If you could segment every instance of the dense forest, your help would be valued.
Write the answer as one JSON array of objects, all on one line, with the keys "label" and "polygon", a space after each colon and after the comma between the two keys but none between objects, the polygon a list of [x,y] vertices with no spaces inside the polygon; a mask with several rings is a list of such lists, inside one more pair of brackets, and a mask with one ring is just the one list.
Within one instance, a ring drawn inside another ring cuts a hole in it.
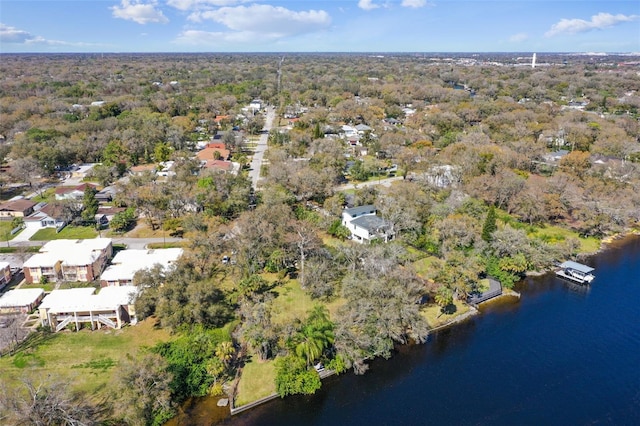
[{"label": "dense forest", "polygon": [[[136,303],[137,314],[172,332],[173,337],[121,360],[111,374],[117,396],[113,404],[101,400],[99,391],[79,404],[64,396],[73,392],[58,383],[42,388],[25,379],[24,394],[43,396],[42,408],[30,405],[10,391],[0,398],[13,423],[25,422],[66,403],[77,408],[70,414],[89,423],[114,419],[131,424],[161,424],[176,413],[177,405],[190,397],[225,393],[235,399],[246,363],[266,363],[275,368],[275,391],[281,395],[315,392],[322,384],[314,366],[320,362],[331,371],[365,373],[369,359],[392,356],[395,345],[424,342],[433,323],[424,310],[431,305],[446,313],[479,291],[486,276],[495,277],[508,289],[529,271],[546,271],[559,259],[575,258],[593,241],[637,228],[640,217],[640,131],[637,57],[539,55],[535,69],[527,58],[508,55],[346,55],[314,54],[1,55],[0,80],[1,190],[5,199],[17,189],[49,186],[73,165],[96,162],[90,181],[118,188],[113,204],[127,208],[112,225],[114,234],[127,231],[136,222],[183,233],[185,254],[173,270],[148,269],[135,275],[142,292]],[[393,239],[356,244],[340,220],[343,208],[373,204]],[[249,159],[265,120],[263,114],[245,108],[256,98],[275,108],[277,113],[257,189],[248,177]],[[241,169],[236,173],[204,169],[195,157],[200,144],[219,138]],[[174,162],[173,174],[130,173],[133,166]],[[288,291],[313,301],[305,310],[282,304]]]}]

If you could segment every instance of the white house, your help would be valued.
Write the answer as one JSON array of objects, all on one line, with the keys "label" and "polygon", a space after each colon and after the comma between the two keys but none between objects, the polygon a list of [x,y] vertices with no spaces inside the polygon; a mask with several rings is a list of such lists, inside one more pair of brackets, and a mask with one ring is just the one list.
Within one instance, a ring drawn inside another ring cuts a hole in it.
[{"label": "white house", "polygon": [[393,237],[388,223],[382,218],[377,216],[375,206],[371,205],[365,205],[357,207],[344,209],[342,215],[342,224],[350,230],[352,240],[362,243],[368,242],[374,239],[380,239],[386,242]]},{"label": "white house", "polygon": [[263,105],[263,101],[260,99],[255,99],[251,101],[248,108],[254,111],[258,111],[262,109]]},{"label": "white house", "polygon": [[100,280],[103,287],[108,286],[120,286],[132,284],[135,273],[141,270],[151,268],[158,263],[165,270],[171,268],[183,253],[183,249],[179,248],[169,248],[167,249],[161,249],[137,250],[131,249],[118,252],[112,260],[112,264],[102,273]]}]

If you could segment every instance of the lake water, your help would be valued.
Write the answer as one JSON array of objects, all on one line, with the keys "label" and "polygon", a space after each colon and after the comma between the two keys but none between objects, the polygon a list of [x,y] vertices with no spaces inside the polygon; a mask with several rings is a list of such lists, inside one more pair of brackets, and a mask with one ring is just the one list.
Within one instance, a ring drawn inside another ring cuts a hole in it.
[{"label": "lake water", "polygon": [[579,425],[592,424],[639,425],[640,418],[640,238],[631,238],[612,245],[609,250],[584,262],[596,268],[594,282],[586,287],[570,284],[550,274],[525,280],[517,289],[522,293],[521,299],[505,298],[482,307],[482,314],[460,325],[432,334],[426,344],[401,347],[392,359],[375,361],[364,376],[356,376],[351,372],[324,380],[322,390],[314,396],[279,399],[225,420],[223,424],[242,425],[405,425],[409,424],[494,425]]}]

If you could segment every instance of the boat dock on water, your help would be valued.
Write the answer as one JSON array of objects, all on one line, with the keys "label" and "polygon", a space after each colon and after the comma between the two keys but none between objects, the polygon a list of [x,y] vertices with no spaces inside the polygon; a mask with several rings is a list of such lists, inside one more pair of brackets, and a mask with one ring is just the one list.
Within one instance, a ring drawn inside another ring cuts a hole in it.
[{"label": "boat dock on water", "polygon": [[572,261],[567,261],[560,264],[559,269],[556,271],[556,275],[562,278],[565,278],[578,283],[582,284],[587,283],[591,283],[595,277],[592,273],[594,270],[594,268]]}]

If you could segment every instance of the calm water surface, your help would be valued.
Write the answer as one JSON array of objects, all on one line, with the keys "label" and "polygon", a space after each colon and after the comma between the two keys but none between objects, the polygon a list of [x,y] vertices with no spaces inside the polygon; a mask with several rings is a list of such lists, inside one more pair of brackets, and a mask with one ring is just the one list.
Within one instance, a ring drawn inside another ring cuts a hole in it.
[{"label": "calm water surface", "polygon": [[521,299],[503,299],[482,308],[484,313],[461,325],[433,334],[426,344],[400,348],[391,360],[373,362],[369,372],[360,377],[349,373],[326,380],[319,394],[308,397],[295,397],[274,401],[224,421],[231,425],[405,425],[409,424],[460,425],[582,425],[591,424],[640,425],[640,238],[633,238],[614,245],[607,251],[584,262],[596,268],[596,278],[590,287],[575,286],[550,275],[528,279],[520,285]]}]

